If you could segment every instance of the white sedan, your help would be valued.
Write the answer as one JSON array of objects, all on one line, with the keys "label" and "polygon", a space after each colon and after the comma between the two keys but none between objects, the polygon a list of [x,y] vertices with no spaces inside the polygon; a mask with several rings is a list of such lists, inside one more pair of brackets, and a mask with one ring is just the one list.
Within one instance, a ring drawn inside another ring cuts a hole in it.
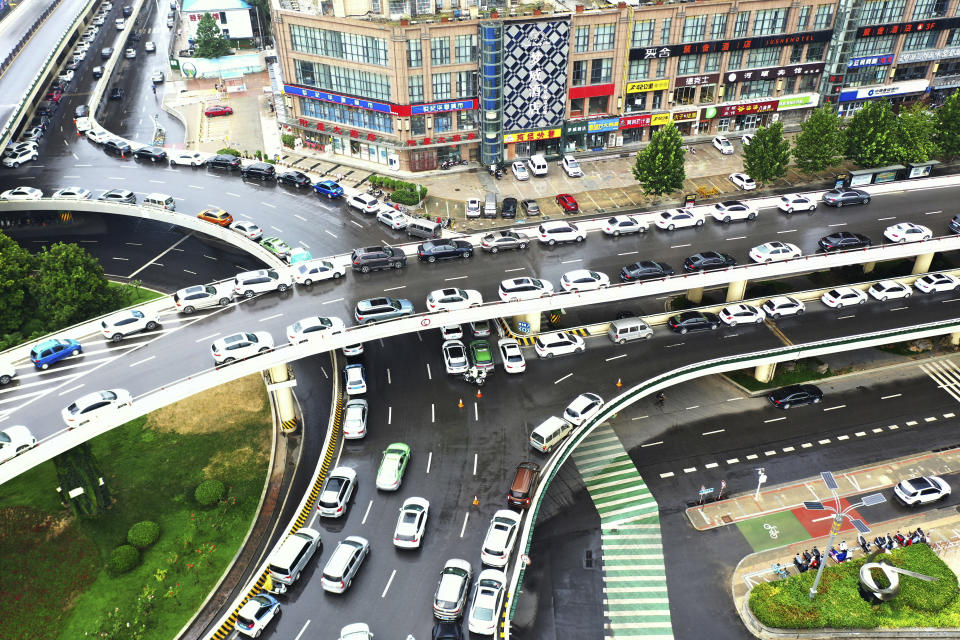
[{"label": "white sedan", "polygon": [[478,218],[481,216],[482,204],[479,198],[471,198],[466,201],[465,212],[465,218]]},{"label": "white sedan", "polygon": [[300,320],[288,326],[286,332],[288,339],[291,344],[300,344],[315,338],[322,338],[332,334],[342,332],[345,326],[342,320],[336,317],[311,316]]},{"label": "white sedan", "polygon": [[931,293],[947,291],[960,290],[960,280],[951,274],[937,273],[931,273],[918,278],[913,284],[917,289],[924,293]]},{"label": "white sedan", "polygon": [[517,180],[524,181],[529,180],[529,173],[526,167],[523,162],[519,161],[512,163],[511,169],[513,173]]},{"label": "white sedan", "polygon": [[420,547],[424,533],[429,511],[429,501],[419,497],[406,498],[401,507],[393,538],[394,547],[408,549],[415,549]]},{"label": "white sedan", "polygon": [[655,224],[658,228],[671,231],[676,228],[691,227],[698,227],[704,224],[704,218],[703,214],[693,212],[692,210],[684,208],[668,209],[660,213],[655,220]]},{"label": "white sedan", "polygon": [[805,195],[797,194],[784,195],[780,197],[780,201],[777,208],[789,215],[796,211],[806,211],[811,212],[816,210],[819,202]]},{"label": "white sedan", "polygon": [[597,394],[588,392],[579,395],[567,406],[562,416],[566,421],[575,426],[579,426],[585,423],[600,411],[604,405],[604,400]]},{"label": "white sedan", "polygon": [[765,314],[776,320],[782,316],[795,315],[802,315],[805,309],[803,302],[788,296],[779,296],[768,300],[761,307]]},{"label": "white sedan", "polygon": [[17,200],[40,200],[43,196],[42,191],[36,188],[25,186],[20,186],[0,193],[0,200],[8,201]]},{"label": "white sedan", "polygon": [[610,280],[606,274],[584,269],[578,269],[563,274],[560,281],[562,289],[566,291],[582,291],[593,290],[609,286]]},{"label": "white sedan", "polygon": [[645,233],[648,229],[648,225],[635,216],[629,215],[620,215],[609,218],[606,222],[603,228],[603,232],[608,235],[612,235],[618,237],[623,234],[640,233]]},{"label": "white sedan", "polygon": [[344,439],[361,439],[365,437],[367,430],[368,402],[364,399],[360,398],[354,398],[347,401],[345,405],[343,417],[343,426],[342,431]]},{"label": "white sedan", "polygon": [[826,292],[821,297],[821,301],[827,306],[833,308],[841,308],[853,305],[862,304],[867,301],[867,294],[861,290],[850,287],[839,287]]},{"label": "white sedan", "polygon": [[884,235],[889,241],[896,243],[902,243],[929,240],[933,237],[932,231],[925,226],[909,222],[892,225],[886,228]]},{"label": "white sedan", "polygon": [[211,346],[212,354],[216,365],[229,364],[235,361],[269,351],[274,348],[274,342],[270,333],[262,331],[254,332],[239,332],[215,341]]},{"label": "white sedan", "polygon": [[479,575],[473,589],[471,606],[467,618],[469,632],[477,635],[493,636],[496,631],[500,613],[503,606],[507,578],[503,571],[495,569],[484,569]]},{"label": "white sedan", "polygon": [[758,263],[767,263],[797,258],[801,256],[802,252],[795,244],[777,241],[772,241],[752,248],[749,253],[750,258]]},{"label": "white sedan", "polygon": [[81,200],[91,198],[91,193],[89,190],[78,187],[67,187],[55,191],[50,197],[54,199]]},{"label": "white sedan", "polygon": [[32,434],[27,427],[20,425],[14,425],[0,431],[0,463],[5,462],[36,444],[36,439]]},{"label": "white sedan", "polygon": [[263,237],[263,229],[251,221],[235,221],[229,225],[229,228],[234,230],[252,240],[257,241]]},{"label": "white sedan", "polygon": [[712,145],[724,155],[730,155],[734,153],[734,146],[725,136],[717,136],[713,138]]},{"label": "white sedan", "polygon": [[756,307],[742,303],[736,303],[724,307],[719,313],[720,319],[728,326],[734,327],[739,324],[750,323],[759,324],[763,323],[765,316],[764,311]]},{"label": "white sedan", "polygon": [[453,288],[433,290],[426,298],[426,307],[431,311],[456,310],[480,306],[483,302],[481,294],[477,290]]},{"label": "white sedan", "polygon": [[35,151],[38,149],[38,144],[34,141],[25,141],[27,142],[11,143],[5,148],[2,154],[4,158],[21,152],[30,150]]},{"label": "white sedan", "polygon": [[376,216],[377,221],[383,224],[393,230],[401,230],[406,228],[409,223],[409,218],[405,214],[390,207],[383,206],[377,213]]},{"label": "white sedan", "polygon": [[469,369],[469,360],[464,343],[458,339],[448,339],[442,345],[442,351],[446,372],[451,375],[456,375],[464,373]]},{"label": "white sedan", "polygon": [[890,299],[909,298],[912,293],[912,289],[909,285],[890,280],[885,280],[872,285],[868,290],[871,296],[880,301],[885,301]]},{"label": "white sedan", "polygon": [[503,509],[495,512],[481,547],[481,561],[483,565],[501,568],[506,566],[518,536],[521,520],[520,514],[508,509]]},{"label": "white sedan", "polygon": [[132,395],[125,389],[101,390],[100,391],[84,395],[62,410],[61,414],[64,422],[69,429],[81,426],[101,417],[109,415],[124,407],[130,406],[132,402]]},{"label": "white sedan", "polygon": [[712,217],[719,222],[726,223],[734,221],[754,220],[758,214],[757,208],[747,203],[736,200],[730,200],[715,204],[713,208],[709,210]]},{"label": "white sedan", "polygon": [[502,301],[507,302],[536,299],[542,297],[552,294],[554,291],[553,285],[549,281],[526,277],[507,279],[502,281],[499,288],[499,294]]},{"label": "white sedan", "polygon": [[741,138],[741,144],[745,147],[749,146],[752,142],[754,135],[752,134],[744,134]]},{"label": "white sedan", "polygon": [[503,338],[498,341],[498,345],[504,369],[506,372],[512,374],[524,372],[526,367],[524,356],[517,340],[512,338]]},{"label": "white sedan", "polygon": [[731,182],[741,190],[755,190],[757,186],[754,180],[748,175],[744,173],[736,172],[730,174],[728,177]]},{"label": "white sedan", "polygon": [[180,165],[197,167],[203,165],[205,161],[205,156],[199,152],[181,151],[170,154],[169,160],[171,165]]},{"label": "white sedan", "polygon": [[112,134],[104,129],[99,127],[94,127],[87,130],[85,134],[88,139],[97,144],[102,144],[113,138]]}]

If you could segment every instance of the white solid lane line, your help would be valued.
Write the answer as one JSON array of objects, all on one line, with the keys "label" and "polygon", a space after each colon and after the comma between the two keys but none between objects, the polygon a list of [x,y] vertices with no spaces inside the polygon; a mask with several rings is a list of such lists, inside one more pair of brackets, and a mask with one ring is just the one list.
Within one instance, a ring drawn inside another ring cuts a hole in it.
[{"label": "white solid lane line", "polygon": [[553,382],[555,385],[569,378],[574,374],[570,373]]},{"label": "white solid lane line", "polygon": [[308,619],[303,626],[300,631],[297,635],[294,640],[300,640],[302,636],[311,622],[311,621],[312,620]]},{"label": "white solid lane line", "polygon": [[385,597],[388,591],[397,572],[395,568],[391,574],[381,595],[381,599]]},{"label": "white solid lane line", "polygon": [[432,452],[431,450],[428,454],[428,460],[426,468],[426,473],[429,474],[430,472],[431,465],[432,461]]},{"label": "white solid lane line", "polygon": [[80,384],[78,385],[65,390],[58,393],[58,396],[62,396],[68,393],[78,390],[86,385],[84,384]]},{"label": "white solid lane line", "polygon": [[464,517],[464,519],[460,534],[460,537],[463,538],[468,520],[469,516],[469,512],[465,512]]},{"label": "white solid lane line", "polygon": [[142,360],[133,363],[128,366],[130,367],[134,367],[154,359],[157,357],[154,355]]},{"label": "white solid lane line", "polygon": [[369,502],[363,518],[361,522],[362,526],[363,525],[365,524],[370,512],[372,505],[373,501],[372,498]]}]

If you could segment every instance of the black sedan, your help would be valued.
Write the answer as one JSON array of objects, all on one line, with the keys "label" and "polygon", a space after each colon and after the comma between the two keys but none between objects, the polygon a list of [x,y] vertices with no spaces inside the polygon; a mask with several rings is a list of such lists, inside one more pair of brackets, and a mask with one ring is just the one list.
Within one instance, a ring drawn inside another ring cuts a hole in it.
[{"label": "black sedan", "polygon": [[147,146],[136,149],[134,156],[139,159],[149,160],[153,162],[162,161],[167,161],[167,153],[162,148]]},{"label": "black sedan", "polygon": [[834,189],[824,193],[822,199],[825,204],[829,206],[840,207],[851,204],[868,204],[871,199],[870,194],[864,191],[856,189]]},{"label": "black sedan", "polygon": [[720,317],[716,314],[707,312],[689,311],[673,316],[668,320],[668,324],[673,331],[681,334],[685,334],[691,331],[716,330],[720,325]]},{"label": "black sedan", "polygon": [[870,247],[872,243],[870,239],[861,234],[845,231],[840,231],[825,236],[818,241],[820,248],[826,252],[855,249]]},{"label": "black sedan", "polygon": [[737,263],[735,259],[727,254],[717,252],[709,251],[695,254],[685,259],[683,265],[684,272],[692,272],[719,269],[735,266]]},{"label": "black sedan", "polygon": [[474,248],[470,242],[465,240],[455,240],[439,239],[437,240],[429,241],[419,245],[417,250],[418,260],[432,263],[441,260],[460,258],[471,258]]},{"label": "black sedan", "polygon": [[623,282],[628,282],[646,280],[660,278],[670,276],[674,274],[674,269],[665,263],[656,261],[640,261],[624,266],[621,270],[619,279]]},{"label": "black sedan", "polygon": [[788,409],[792,406],[796,406],[808,404],[815,404],[821,402],[824,393],[817,386],[808,384],[801,384],[799,385],[791,385],[771,392],[767,399],[775,406],[782,409]]},{"label": "black sedan", "polygon": [[116,101],[123,100],[124,96],[124,90],[120,87],[115,87],[111,89],[109,96],[109,100],[114,100]]},{"label": "black sedan", "polygon": [[131,146],[125,141],[118,139],[112,139],[106,141],[103,146],[105,152],[116,155],[125,156],[131,153]]},{"label": "black sedan", "polygon": [[517,199],[512,197],[507,197],[503,199],[501,207],[501,217],[507,219],[512,218],[516,218],[518,203]]},{"label": "black sedan", "polygon": [[217,154],[207,160],[206,164],[208,167],[221,169],[236,170],[241,168],[241,162],[240,158],[231,154]]},{"label": "black sedan", "polygon": [[960,214],[954,215],[950,222],[948,226],[950,232],[954,234],[960,234]]},{"label": "black sedan", "polygon": [[298,171],[287,171],[279,174],[276,177],[278,183],[291,185],[299,188],[312,186],[310,178],[304,174]]}]

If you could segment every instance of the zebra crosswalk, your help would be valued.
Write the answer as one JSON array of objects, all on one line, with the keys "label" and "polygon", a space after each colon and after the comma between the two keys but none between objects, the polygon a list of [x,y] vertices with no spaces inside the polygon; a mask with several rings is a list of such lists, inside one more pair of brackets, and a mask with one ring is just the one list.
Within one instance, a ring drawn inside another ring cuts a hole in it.
[{"label": "zebra crosswalk", "polygon": [[604,588],[605,638],[612,640],[672,640],[673,636],[657,504],[616,434],[607,424],[596,427],[574,450],[572,457],[601,518],[601,544]]},{"label": "zebra crosswalk", "polygon": [[919,365],[919,368],[931,378],[942,389],[955,400],[960,402],[960,368],[949,359],[933,361]]}]

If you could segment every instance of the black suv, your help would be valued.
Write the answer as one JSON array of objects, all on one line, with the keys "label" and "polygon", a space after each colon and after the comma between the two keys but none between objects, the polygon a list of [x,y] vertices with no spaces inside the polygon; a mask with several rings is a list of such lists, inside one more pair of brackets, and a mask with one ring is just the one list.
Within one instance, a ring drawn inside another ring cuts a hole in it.
[{"label": "black suv", "polygon": [[727,254],[709,251],[695,254],[685,259],[683,265],[683,271],[688,272],[703,271],[731,267],[737,264],[735,259]]},{"label": "black suv", "polygon": [[793,406],[819,403],[823,397],[823,393],[819,388],[814,385],[806,384],[788,386],[771,392],[768,398],[773,405],[782,409],[788,409]]},{"label": "black suv", "polygon": [[512,197],[503,198],[501,209],[501,218],[516,218],[517,210],[517,199]]},{"label": "black suv", "polygon": [[715,330],[720,326],[720,320],[719,316],[713,313],[707,313],[696,311],[692,311],[679,314],[672,317],[668,320],[668,324],[673,331],[684,335],[690,331]]},{"label": "black suv", "polygon": [[233,170],[240,169],[241,165],[241,161],[239,157],[229,154],[217,154],[207,160],[206,165],[212,168]]},{"label": "black suv", "polygon": [[135,158],[151,160],[152,162],[163,161],[167,161],[167,153],[162,148],[147,146],[136,149],[134,153]]},{"label": "black suv", "polygon": [[665,263],[656,261],[640,261],[624,266],[621,270],[619,279],[623,282],[628,282],[660,278],[674,275],[674,269]]},{"label": "black suv", "polygon": [[259,178],[261,181],[276,178],[276,169],[272,164],[264,162],[257,162],[245,167],[241,167],[241,176],[245,178]]},{"label": "black suv", "polygon": [[117,155],[126,155],[131,153],[131,146],[125,141],[117,139],[112,139],[105,142],[103,148],[105,152]]},{"label": "black suv", "polygon": [[402,250],[384,245],[383,246],[369,247],[355,249],[351,255],[351,262],[353,270],[365,273],[375,270],[395,268],[399,269],[406,265],[406,257]]},{"label": "black suv", "polygon": [[109,100],[123,100],[124,96],[124,90],[119,87],[114,87],[111,91],[109,95]]},{"label": "black suv", "polygon": [[459,258],[471,258],[474,248],[470,242],[465,240],[455,240],[439,239],[426,242],[418,246],[418,260],[432,263],[441,260]]},{"label": "black suv", "polygon": [[309,177],[302,173],[297,171],[287,171],[277,175],[276,178],[278,183],[286,184],[295,186],[299,188],[313,185]]},{"label": "black suv", "polygon": [[861,234],[845,231],[839,231],[823,237],[818,242],[821,249],[826,252],[870,247],[872,243],[869,238]]}]

